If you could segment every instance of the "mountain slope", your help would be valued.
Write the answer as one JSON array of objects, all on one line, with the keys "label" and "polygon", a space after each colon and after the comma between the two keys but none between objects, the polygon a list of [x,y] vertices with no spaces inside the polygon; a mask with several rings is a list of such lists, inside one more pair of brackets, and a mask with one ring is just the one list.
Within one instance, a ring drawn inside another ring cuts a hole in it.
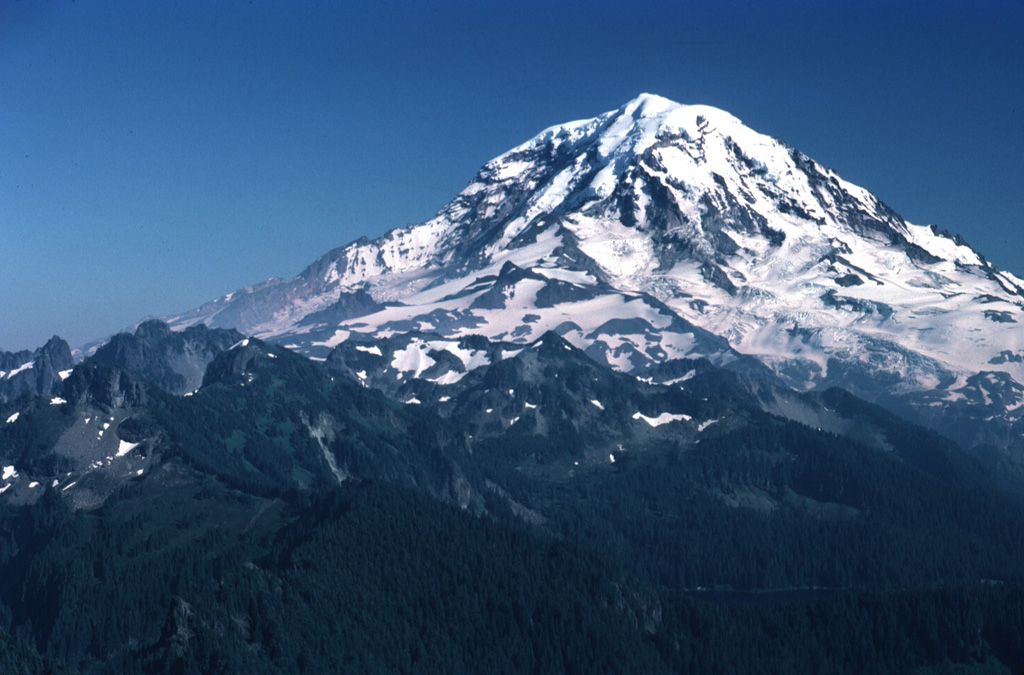
[{"label": "mountain slope", "polygon": [[[805,394],[701,360],[673,360],[647,372],[665,381],[613,371],[551,331],[528,346],[417,333],[342,343],[321,363],[253,338],[243,339],[213,357],[199,390],[179,397],[161,389],[179,352],[152,348],[133,370],[92,357],[73,369],[56,404],[49,395],[19,400],[19,418],[0,427],[0,616],[3,628],[46,654],[91,672],[164,672],[174,664],[203,671],[290,672],[326,664],[452,672],[463,664],[492,664],[495,652],[516,672],[555,668],[558,662],[644,663],[649,673],[666,666],[699,672],[774,671],[786,658],[825,664],[850,632],[881,624],[886,635],[864,654],[849,654],[826,670],[891,672],[929,664],[1012,665],[1023,651],[1014,627],[1021,597],[1015,582],[1024,566],[1024,503],[999,490],[991,474],[952,443],[837,389]],[[795,590],[816,602],[736,611],[678,595],[703,596],[708,587],[735,597],[787,598]],[[907,620],[918,606],[956,614],[955,621]],[[166,327],[152,325],[141,331],[165,345]],[[772,662],[750,667],[759,653],[771,653]],[[765,636],[790,635],[799,647]]]},{"label": "mountain slope", "polygon": [[7,352],[0,352],[0,405],[23,395],[47,395],[59,392],[62,382],[70,373],[74,365],[71,352],[67,343],[59,337],[54,336],[42,347],[33,351]]},{"label": "mountain slope", "polygon": [[527,344],[552,329],[597,360],[629,373],[669,359],[705,357],[715,364],[741,368],[740,354],[755,358],[796,389],[843,387],[958,436],[969,445],[987,444],[1014,450],[1024,405],[1024,350],[1017,329],[1024,316],[1024,282],[994,267],[962,240],[936,228],[910,224],[875,197],[783,143],[750,130],[728,113],[706,106],[686,106],[646,94],[600,117],[552,127],[486,164],[465,189],[430,221],[330,251],[292,280],[271,280],[233,293],[169,321],[176,330],[198,323],[238,329],[321,357],[346,339],[424,330],[452,338],[478,333],[492,339]]},{"label": "mountain slope", "polygon": [[172,332],[166,324],[152,319],[139,325],[134,335],[122,333],[113,336],[111,340],[96,350],[92,360],[136,372],[169,393],[180,395],[197,390],[202,383],[208,364],[219,354],[242,340],[244,336],[236,331],[223,329],[209,330],[202,324],[180,332]]}]

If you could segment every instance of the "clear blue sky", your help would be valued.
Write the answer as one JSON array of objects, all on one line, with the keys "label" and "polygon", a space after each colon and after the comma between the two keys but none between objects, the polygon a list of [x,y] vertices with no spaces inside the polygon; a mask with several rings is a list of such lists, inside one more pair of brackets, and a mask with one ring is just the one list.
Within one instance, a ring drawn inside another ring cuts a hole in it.
[{"label": "clear blue sky", "polygon": [[385,1],[380,2],[55,0],[45,2],[0,0],[0,350],[34,348],[56,333],[75,346],[124,328],[145,316],[184,311],[231,290],[274,276],[291,277],[331,248],[429,218],[464,186],[485,161],[553,124],[598,115],[646,90],[685,103],[703,103],[725,108],[753,128],[784,140],[870,190],[914,223],[934,223],[961,235],[999,266],[1024,276],[1024,3],[920,1],[661,2]]}]

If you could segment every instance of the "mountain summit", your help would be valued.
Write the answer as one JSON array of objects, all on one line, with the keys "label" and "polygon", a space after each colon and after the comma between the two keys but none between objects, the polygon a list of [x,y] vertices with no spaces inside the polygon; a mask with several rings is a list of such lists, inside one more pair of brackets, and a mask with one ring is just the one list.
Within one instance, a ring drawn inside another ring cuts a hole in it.
[{"label": "mountain summit", "polygon": [[1024,500],[1022,350],[1016,331],[1024,298],[1021,281],[996,269],[959,239],[906,221],[871,195],[780,142],[751,131],[725,112],[645,95],[608,114],[551,128],[486,164],[464,190],[430,221],[330,251],[292,280],[273,280],[227,295],[168,323],[151,319],[112,339],[78,364],[58,337],[36,352],[0,353],[0,672],[26,670],[6,635],[84,672],[524,671],[744,672],[806,662],[803,672],[1023,672],[1024,642],[1016,628],[1024,611]]},{"label": "mountain summit", "polygon": [[967,443],[1019,444],[1024,398],[1024,351],[1016,324],[1024,318],[1024,281],[994,267],[962,240],[935,227],[910,224],[874,196],[782,142],[749,129],[731,114],[709,106],[683,105],[645,93],[616,109],[594,118],[553,126],[484,165],[467,187],[429,221],[332,250],[293,279],[268,281],[227,295],[168,322],[178,330],[198,323],[235,328],[321,358],[343,341],[424,330],[451,339],[473,334],[524,345],[552,329],[593,358],[622,371],[639,373],[669,359],[706,357],[718,365],[742,368],[756,358],[790,386],[803,390],[839,385],[940,428]]}]

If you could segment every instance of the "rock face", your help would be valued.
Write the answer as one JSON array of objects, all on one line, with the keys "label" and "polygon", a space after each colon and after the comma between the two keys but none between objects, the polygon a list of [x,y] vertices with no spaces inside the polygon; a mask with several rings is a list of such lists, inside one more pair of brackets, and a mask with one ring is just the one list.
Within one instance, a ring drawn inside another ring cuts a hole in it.
[{"label": "rock face", "polygon": [[237,291],[168,321],[177,330],[201,324],[234,328],[322,358],[342,342],[425,330],[450,340],[478,333],[492,340],[527,344],[552,330],[596,360],[624,372],[643,373],[668,360],[706,358],[716,365],[746,370],[756,361],[798,390],[822,390],[837,385],[953,435],[967,445],[1024,451],[1019,429],[1024,408],[1024,349],[1017,326],[1024,318],[1024,281],[994,267],[961,239],[935,227],[910,224],[877,198],[787,145],[749,129],[728,113],[706,106],[686,106],[646,94],[596,118],[555,126],[487,163],[465,189],[430,221],[332,250],[290,281],[275,279]]},{"label": "rock face", "polygon": [[62,386],[62,382],[75,366],[68,343],[55,335],[42,347],[34,351],[0,352],[0,404],[26,394],[49,395],[58,393]]},{"label": "rock face", "polygon": [[207,366],[217,355],[244,338],[235,330],[210,329],[203,325],[198,325],[180,332],[174,332],[163,322],[152,320],[140,324],[134,335],[124,333],[116,335],[106,344],[99,348],[91,359],[96,362],[103,363],[136,373],[168,392],[180,395],[195,390],[201,385]]},{"label": "rock face", "polygon": [[147,403],[146,388],[144,382],[137,376],[118,368],[95,362],[90,362],[81,365],[75,369],[64,384],[61,398],[74,404],[86,403],[106,409],[115,409],[141,407]]}]

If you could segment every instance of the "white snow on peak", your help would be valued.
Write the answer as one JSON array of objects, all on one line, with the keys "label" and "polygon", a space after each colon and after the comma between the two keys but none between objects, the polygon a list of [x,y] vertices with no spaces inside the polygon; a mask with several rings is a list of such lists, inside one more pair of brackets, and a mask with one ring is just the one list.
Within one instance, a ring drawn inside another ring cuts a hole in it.
[{"label": "white snow on peak", "polygon": [[382,356],[382,352],[378,346],[374,345],[367,347],[367,346],[356,344],[355,349],[359,351],[369,353],[378,356]]},{"label": "white snow on peak", "polygon": [[636,117],[653,117],[675,109],[681,107],[679,104],[659,95],[644,92],[640,94],[635,98],[625,104],[622,109],[627,114]]},{"label": "white snow on peak", "polygon": [[58,396],[59,397],[52,397],[50,401],[50,405],[58,405],[63,404],[68,402],[64,399]]},{"label": "white snow on peak", "polygon": [[3,466],[2,480],[7,480],[18,476],[16,469],[13,465]]},{"label": "white snow on peak", "polygon": [[[1019,330],[1024,321],[1024,281],[991,267],[966,244],[931,227],[907,223],[869,193],[779,141],[744,126],[734,115],[709,106],[679,104],[654,94],[642,94],[620,107],[595,117],[553,126],[487,163],[465,189],[429,221],[331,251],[300,277],[256,285],[172,320],[177,328],[203,321],[214,325],[228,306],[255,308],[247,334],[275,339],[321,358],[311,347],[333,347],[352,333],[368,339],[397,335],[418,327],[441,335],[412,342],[390,359],[401,377],[418,377],[435,362],[428,353],[438,349],[457,355],[467,372],[488,362],[486,353],[459,348],[459,339],[472,334],[526,346],[554,329],[576,348],[626,373],[660,360],[705,357],[720,366],[744,354],[756,357],[794,386],[808,390],[827,383],[830,364],[867,368],[900,378],[902,391],[927,391],[943,379],[995,369],[1024,382]],[[354,291],[364,291],[383,306],[366,315],[335,323],[299,323]],[[532,273],[507,289],[506,297],[478,303],[509,262]],[[588,291],[578,296],[554,293],[552,302],[540,302],[556,281]],[[730,346],[711,346],[678,319],[727,339]],[[460,373],[449,372],[434,379],[450,384]]]},{"label": "white snow on peak", "polygon": [[590,403],[596,407],[603,411],[604,407],[600,401],[596,400],[591,400]]},{"label": "white snow on peak", "polygon": [[20,414],[19,412],[15,412],[7,418],[6,423],[9,424],[13,423],[19,418]]}]

